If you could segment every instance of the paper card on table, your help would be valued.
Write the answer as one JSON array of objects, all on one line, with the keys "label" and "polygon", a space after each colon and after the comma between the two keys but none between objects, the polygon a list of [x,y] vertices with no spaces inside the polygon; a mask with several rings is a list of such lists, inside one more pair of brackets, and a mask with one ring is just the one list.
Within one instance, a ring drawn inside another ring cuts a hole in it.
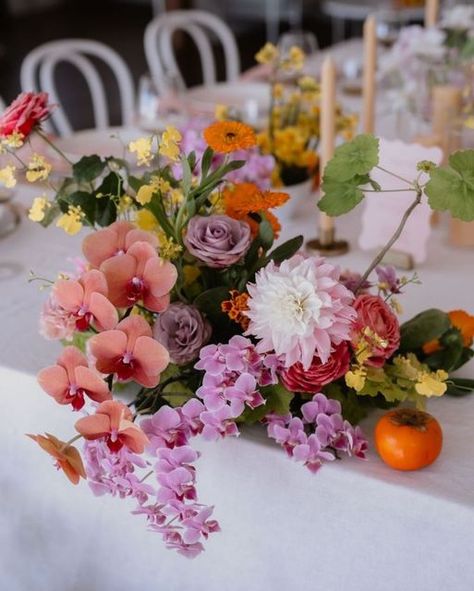
[{"label": "paper card on table", "polygon": [[[365,207],[362,217],[362,229],[359,239],[359,247],[365,250],[380,248],[385,245],[388,239],[395,231],[401,220],[404,213],[415,197],[414,191],[387,193],[367,193],[365,199]],[[380,166],[408,180],[415,180],[419,174],[416,168],[417,163],[423,160],[430,160],[440,165],[442,159],[442,150],[436,147],[428,148],[418,144],[408,144],[398,140],[392,141],[380,139]],[[431,210],[425,199],[415,209],[407,223],[402,234],[395,244],[393,248],[399,251],[412,255],[415,262],[420,263],[426,259],[426,248],[430,230]],[[385,189],[400,189],[405,187],[406,183],[376,168],[370,176]],[[421,182],[428,180],[424,173],[421,178]]]}]

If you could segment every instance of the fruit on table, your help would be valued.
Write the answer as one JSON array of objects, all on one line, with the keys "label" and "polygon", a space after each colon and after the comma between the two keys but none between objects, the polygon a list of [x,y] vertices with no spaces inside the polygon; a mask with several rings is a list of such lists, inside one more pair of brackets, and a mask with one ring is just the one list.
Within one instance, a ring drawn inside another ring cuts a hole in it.
[{"label": "fruit on table", "polygon": [[380,418],[375,428],[375,442],[377,451],[384,462],[394,469],[407,471],[420,469],[429,465],[435,461],[441,452],[443,436],[440,424],[433,416],[425,412],[410,408],[400,408],[388,412]]}]

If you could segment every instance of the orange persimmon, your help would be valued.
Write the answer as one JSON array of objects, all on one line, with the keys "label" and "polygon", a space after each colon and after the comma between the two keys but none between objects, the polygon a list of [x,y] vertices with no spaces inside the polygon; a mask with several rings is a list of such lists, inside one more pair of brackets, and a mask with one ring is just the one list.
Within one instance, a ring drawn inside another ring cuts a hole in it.
[{"label": "orange persimmon", "polygon": [[442,446],[442,431],[439,423],[434,417],[425,412],[409,408],[401,408],[387,412],[378,422],[375,428],[375,443],[377,451],[384,462],[394,469],[406,471],[424,468],[434,462],[440,454]]}]

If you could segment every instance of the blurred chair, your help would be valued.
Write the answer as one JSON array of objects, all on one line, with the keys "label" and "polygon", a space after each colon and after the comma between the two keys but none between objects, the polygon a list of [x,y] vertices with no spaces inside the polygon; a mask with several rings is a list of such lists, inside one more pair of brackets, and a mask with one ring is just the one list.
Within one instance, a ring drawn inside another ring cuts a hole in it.
[{"label": "blurred chair", "polygon": [[240,73],[240,60],[237,45],[233,33],[224,21],[209,12],[194,10],[176,10],[160,15],[150,22],[145,31],[144,44],[146,57],[153,82],[160,93],[168,90],[170,78],[175,78],[182,89],[186,87],[184,79],[180,71],[176,58],[173,45],[173,35],[175,31],[183,31],[189,34],[198,49],[202,67],[204,85],[211,85],[217,83],[216,69],[211,40],[211,35],[215,36],[220,42],[224,49],[226,77],[227,81],[237,80]]},{"label": "blurred chair", "polygon": [[[116,79],[119,91],[122,120],[123,125],[132,124],[134,113],[134,84],[129,70],[123,59],[113,50],[107,46],[97,41],[78,39],[65,39],[46,43],[36,48],[29,53],[24,60],[21,67],[21,86],[24,91],[44,91],[49,92],[51,103],[60,103],[57,91],[54,74],[56,66],[61,62],[68,62],[77,68],[85,79],[91,96],[95,125],[96,129],[104,129],[110,126],[109,113],[106,97],[105,85],[90,57],[98,58],[110,68]],[[59,134],[66,135],[73,133],[73,129],[63,109],[55,109],[52,113],[51,119]]]}]

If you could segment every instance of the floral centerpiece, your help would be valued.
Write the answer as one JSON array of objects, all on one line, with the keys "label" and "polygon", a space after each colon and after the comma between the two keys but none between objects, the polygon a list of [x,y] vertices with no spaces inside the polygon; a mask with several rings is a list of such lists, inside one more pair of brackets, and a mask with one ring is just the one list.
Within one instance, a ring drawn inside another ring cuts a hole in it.
[{"label": "floral centerpiece", "polygon": [[[41,331],[47,338],[61,340],[65,346],[55,363],[39,372],[39,385],[53,400],[74,412],[70,438],[48,434],[30,435],[74,484],[85,478],[96,495],[110,494],[127,500],[169,547],[189,557],[201,553],[205,539],[220,529],[212,508],[198,499],[195,436],[211,440],[237,436],[246,424],[260,423],[289,456],[315,473],[324,464],[348,455],[364,459],[368,443],[357,423],[372,407],[386,408],[408,401],[422,408],[427,397],[470,392],[474,382],[449,375],[473,355],[474,318],[462,311],[427,310],[400,327],[396,297],[417,278],[397,278],[393,269],[378,266],[385,251],[395,242],[412,210],[427,196],[433,208],[446,209],[465,220],[474,218],[474,196],[472,186],[473,150],[454,154],[446,168],[420,162],[418,179],[406,181],[415,196],[397,231],[363,275],[344,273],[325,260],[301,254],[302,236],[273,247],[279,228],[276,213],[288,195],[226,180],[246,162],[230,159],[231,153],[253,149],[257,140],[252,129],[241,123],[215,123],[203,132],[207,147],[200,158],[179,148],[183,138],[175,128],[131,142],[128,148],[143,172],[133,175],[126,160],[87,155],[71,165],[71,174],[57,185],[49,177],[51,168],[45,157],[35,153],[28,162],[22,160],[21,146],[36,132],[49,142],[39,127],[50,111],[46,95],[22,94],[0,118],[1,148],[16,159],[0,176],[11,183],[23,172],[29,182],[43,182],[51,193],[34,199],[29,218],[46,226],[54,223],[72,235],[89,226],[82,243],[84,259],[75,270],[54,280],[41,315]],[[322,209],[332,216],[344,213],[361,202],[367,184],[380,193],[383,189],[370,178],[370,171],[378,165],[378,141],[371,136],[360,136],[339,148],[325,172]]]}]

